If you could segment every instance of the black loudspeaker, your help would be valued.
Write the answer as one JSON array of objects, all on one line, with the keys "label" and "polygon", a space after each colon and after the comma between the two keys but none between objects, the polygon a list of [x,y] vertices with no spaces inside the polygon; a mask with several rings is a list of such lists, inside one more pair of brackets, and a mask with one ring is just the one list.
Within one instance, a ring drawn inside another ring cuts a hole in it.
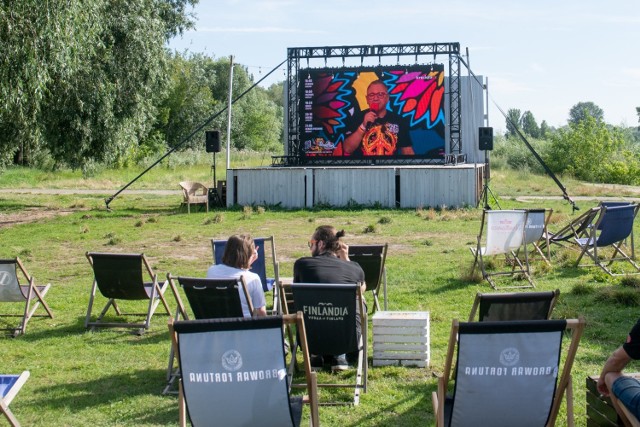
[{"label": "black loudspeaker", "polygon": [[221,152],[221,146],[220,142],[219,131],[206,131],[206,152],[210,153],[213,152]]},{"label": "black loudspeaker", "polygon": [[488,151],[493,150],[493,127],[479,127],[479,149]]}]

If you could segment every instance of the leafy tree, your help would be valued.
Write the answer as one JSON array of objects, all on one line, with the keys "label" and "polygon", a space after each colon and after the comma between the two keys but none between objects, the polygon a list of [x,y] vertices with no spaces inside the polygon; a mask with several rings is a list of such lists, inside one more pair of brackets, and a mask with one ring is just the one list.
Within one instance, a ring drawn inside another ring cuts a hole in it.
[{"label": "leafy tree", "polygon": [[603,121],[604,117],[604,113],[602,109],[592,102],[579,102],[570,109],[568,121],[570,125],[575,125],[587,118],[588,116],[593,118],[597,121]]},{"label": "leafy tree", "polygon": [[154,98],[162,94],[165,83],[165,45],[168,35],[175,34],[192,25],[183,10],[187,4],[195,4],[198,0],[142,0],[134,2],[122,0],[22,0],[18,2],[3,2],[0,8],[0,38],[3,42],[0,51],[0,129],[4,137],[0,143],[0,166],[8,164],[12,154],[26,142],[34,150],[49,150],[56,160],[77,167],[94,161],[115,163],[127,157],[135,148],[138,139],[148,133],[150,118],[155,114]]},{"label": "leafy tree", "polygon": [[552,130],[549,126],[545,120],[543,120],[540,125],[540,138],[546,138],[550,136],[552,131]]},{"label": "leafy tree", "polygon": [[552,170],[557,173],[567,173],[585,181],[637,185],[640,181],[640,156],[626,142],[624,134],[617,128],[611,127],[591,116],[587,116],[574,125],[561,129],[551,136],[551,145],[547,151],[545,161]]},{"label": "leafy tree", "polygon": [[521,126],[521,111],[518,109],[512,108],[507,111],[506,128],[506,132],[505,136],[509,137],[518,135],[515,128]]},{"label": "leafy tree", "polygon": [[[636,111],[638,116],[638,121],[640,124],[640,107],[636,107]],[[640,131],[640,127],[639,125],[639,129]]]},{"label": "leafy tree", "polygon": [[530,111],[525,111],[521,118],[522,128],[524,133],[534,138],[538,138],[540,135],[540,130],[535,119],[533,115]]}]

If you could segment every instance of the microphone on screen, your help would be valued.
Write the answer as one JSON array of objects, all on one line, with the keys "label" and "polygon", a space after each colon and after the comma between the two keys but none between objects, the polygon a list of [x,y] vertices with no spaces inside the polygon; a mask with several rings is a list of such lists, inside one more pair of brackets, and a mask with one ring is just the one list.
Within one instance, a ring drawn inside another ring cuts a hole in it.
[{"label": "microphone on screen", "polygon": [[[379,107],[379,104],[375,102],[373,102],[369,104],[370,110],[372,112],[377,116],[376,110],[377,111]],[[373,122],[368,122],[370,123],[367,123],[366,127],[367,131],[373,124]]]}]

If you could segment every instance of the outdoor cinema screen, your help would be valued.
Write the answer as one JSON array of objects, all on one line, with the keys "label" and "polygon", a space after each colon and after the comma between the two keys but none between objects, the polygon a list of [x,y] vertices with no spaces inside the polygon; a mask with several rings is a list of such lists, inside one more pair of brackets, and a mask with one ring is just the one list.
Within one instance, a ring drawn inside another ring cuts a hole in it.
[{"label": "outdoor cinema screen", "polygon": [[440,64],[406,66],[380,66],[373,68],[332,68],[300,70],[299,105],[300,117],[301,155],[309,161],[319,157],[340,159],[376,157],[391,159],[442,159],[445,153],[444,65]]}]

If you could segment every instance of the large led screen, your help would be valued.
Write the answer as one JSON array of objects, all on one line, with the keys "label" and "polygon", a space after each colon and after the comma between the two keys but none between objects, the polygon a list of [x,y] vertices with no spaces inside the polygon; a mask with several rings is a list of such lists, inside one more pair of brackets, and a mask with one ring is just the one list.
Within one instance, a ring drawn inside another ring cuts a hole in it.
[{"label": "large led screen", "polygon": [[444,66],[440,64],[400,66],[380,66],[375,68],[333,68],[300,70],[299,106],[300,116],[301,155],[309,160],[319,156],[346,159],[359,159],[375,157],[390,159],[397,158],[442,159],[445,152],[444,75]]}]

